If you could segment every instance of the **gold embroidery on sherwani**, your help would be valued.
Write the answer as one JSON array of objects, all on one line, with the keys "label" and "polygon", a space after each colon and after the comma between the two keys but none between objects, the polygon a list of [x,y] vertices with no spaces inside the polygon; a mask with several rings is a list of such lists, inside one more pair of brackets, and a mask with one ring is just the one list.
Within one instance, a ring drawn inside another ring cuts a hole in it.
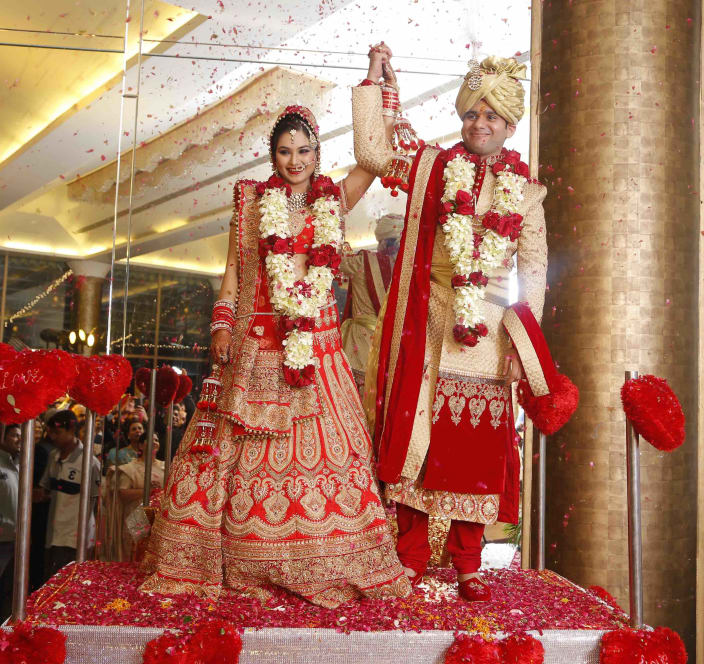
[{"label": "gold embroidery on sherwani", "polygon": [[[513,256],[517,254],[519,300],[527,301],[537,319],[541,317],[544,298],[547,251],[542,201],[545,195],[545,188],[536,184],[527,184],[521,211],[524,216],[524,228],[518,242],[508,245],[504,265],[490,274],[490,283],[495,283],[496,297],[488,297],[480,304],[490,333],[474,348],[461,347],[453,338],[454,313],[451,304],[452,291],[448,280],[451,273],[442,231],[438,228],[432,257],[429,312],[426,336],[426,365],[415,414],[413,429],[400,483],[386,486],[387,497],[433,515],[492,524],[498,513],[499,495],[475,495],[427,490],[422,488],[422,470],[429,446],[430,426],[444,408],[450,409],[454,423],[465,416],[472,426],[478,426],[483,416],[496,429],[507,416],[508,389],[501,384],[504,357],[511,344],[503,326],[506,309],[499,295],[505,290]],[[496,176],[488,169],[478,201],[477,211],[480,216],[490,208]],[[462,397],[467,400],[465,408],[459,409]]]},{"label": "gold embroidery on sherwani", "polygon": [[514,310],[510,309],[506,311],[504,318],[504,324],[519,353],[524,371],[531,388],[535,396],[543,396],[549,394],[549,390],[541,365],[534,347],[524,327]]}]

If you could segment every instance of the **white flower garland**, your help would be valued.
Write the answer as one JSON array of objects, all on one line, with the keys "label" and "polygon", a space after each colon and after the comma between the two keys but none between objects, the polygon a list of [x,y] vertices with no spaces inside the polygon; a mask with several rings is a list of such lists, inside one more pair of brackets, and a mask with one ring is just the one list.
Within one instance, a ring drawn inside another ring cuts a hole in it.
[{"label": "white flower garland", "polygon": [[[475,233],[472,222],[476,214],[473,190],[476,176],[476,165],[464,154],[458,154],[446,164],[443,175],[445,186],[441,201],[452,205],[455,210],[448,213],[442,227],[445,234],[445,242],[454,274],[459,276],[460,285],[455,285],[455,295],[453,304],[456,326],[468,329],[469,341],[465,341],[466,345],[475,346],[480,336],[485,336],[487,332],[480,304],[484,297],[488,272],[502,264],[511,239],[490,228],[486,228],[483,237]],[[527,179],[506,168],[497,174],[492,204],[487,217],[492,213],[501,217],[517,215]],[[471,197],[472,214],[461,214],[456,211],[458,191],[467,192]]]},{"label": "white flower garland", "polygon": [[[270,301],[275,312],[292,320],[303,318],[318,319],[320,310],[326,303],[334,276],[332,269],[328,266],[321,267],[310,265],[307,274],[301,279],[296,278],[293,252],[275,253],[270,250],[265,259],[270,289]],[[266,239],[273,236],[287,240],[292,238],[290,231],[286,191],[281,188],[268,188],[261,196],[259,203],[261,217],[259,229],[261,238]],[[313,220],[313,249],[328,245],[338,248],[342,240],[340,216],[340,201],[333,196],[322,196],[312,204]],[[285,348],[284,365],[296,370],[302,370],[313,364],[313,332],[295,328],[286,334],[283,344]]]}]

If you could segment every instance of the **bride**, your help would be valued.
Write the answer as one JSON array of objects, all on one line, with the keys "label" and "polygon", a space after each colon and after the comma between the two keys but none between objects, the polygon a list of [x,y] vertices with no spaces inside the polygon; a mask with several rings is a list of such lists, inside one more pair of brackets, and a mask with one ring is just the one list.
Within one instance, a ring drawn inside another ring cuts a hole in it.
[{"label": "bride", "polygon": [[[412,589],[397,558],[372,469],[372,447],[351,369],[341,347],[339,314],[330,288],[339,263],[345,216],[367,190],[374,176],[357,165],[339,185],[319,173],[320,154],[319,129],[309,108],[289,105],[277,118],[270,133],[270,152],[274,173],[265,183],[243,180],[236,182],[227,263],[211,326],[214,371],[175,458],[160,512],[155,519],[145,565],[151,573],[141,588],[147,592],[191,592],[215,598],[223,585],[266,599],[269,585],[277,585],[329,609],[359,597],[406,596]],[[371,59],[387,57],[373,49]]]}]

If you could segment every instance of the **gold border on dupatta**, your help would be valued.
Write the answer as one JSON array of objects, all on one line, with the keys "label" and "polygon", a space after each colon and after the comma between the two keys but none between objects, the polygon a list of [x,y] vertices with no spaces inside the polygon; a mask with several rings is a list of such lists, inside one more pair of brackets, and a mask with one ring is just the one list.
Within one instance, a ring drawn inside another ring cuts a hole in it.
[{"label": "gold border on dupatta", "polygon": [[406,234],[402,266],[399,281],[399,287],[390,352],[389,375],[390,379],[386,387],[384,410],[384,428],[387,421],[387,412],[400,349],[402,334],[410,288],[410,281],[412,276],[419,231],[420,219],[424,202],[427,185],[435,160],[441,151],[435,148],[426,148],[421,155],[415,178],[416,185],[413,189],[406,225]]}]

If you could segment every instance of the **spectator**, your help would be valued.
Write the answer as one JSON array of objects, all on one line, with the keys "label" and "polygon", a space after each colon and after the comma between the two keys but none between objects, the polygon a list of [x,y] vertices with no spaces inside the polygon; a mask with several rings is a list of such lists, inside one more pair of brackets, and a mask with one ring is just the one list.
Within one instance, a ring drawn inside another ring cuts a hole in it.
[{"label": "spectator", "polygon": [[136,458],[139,454],[139,440],[144,432],[144,425],[139,417],[132,417],[124,422],[122,426],[123,435],[126,439],[127,445],[119,449],[115,448],[111,449],[107,454],[106,461],[108,465],[122,465],[128,463]]},{"label": "spectator", "polygon": [[128,420],[136,418],[146,424],[147,418],[147,414],[145,409],[140,405],[136,405],[134,397],[129,394],[124,394],[121,398],[119,404],[113,408],[112,412],[105,417],[103,454],[107,455],[111,449],[116,446],[118,438],[120,439],[120,447],[124,447],[127,443],[121,434],[123,431],[123,424]]},{"label": "spectator", "polygon": [[[75,559],[76,555],[79,514],[80,490],[82,482],[82,466],[83,444],[76,436],[78,424],[76,416],[71,410],[62,410],[54,414],[47,423],[48,435],[55,448],[50,455],[48,466],[40,483],[41,487],[38,492],[39,500],[50,500],[47,539],[47,577],[52,576],[62,567]],[[95,518],[94,514],[95,500],[98,496],[100,480],[100,463],[92,456],[90,484],[92,502],[89,511],[88,536],[88,546],[89,550],[93,547],[95,539]]]},{"label": "spectator", "polygon": [[10,615],[13,590],[14,566],[14,555],[19,483],[19,456],[21,445],[21,430],[19,425],[6,425],[0,445],[0,618],[4,619]]},{"label": "spectator", "polygon": [[[127,561],[133,559],[134,543],[131,536],[125,526],[125,521],[132,511],[141,506],[146,471],[145,466],[145,458],[147,434],[143,433],[138,439],[139,454],[135,459],[126,464],[110,468],[106,477],[105,488],[103,495],[105,513],[107,517],[106,531],[111,534],[112,550],[110,555],[112,560]],[[155,458],[159,447],[159,439],[155,433],[152,454],[151,485],[153,489],[163,487],[164,471],[164,462]],[[117,474],[117,501],[115,501],[115,518],[111,518],[116,472]]]},{"label": "spectator", "polygon": [[[187,423],[187,414],[186,405],[182,402],[174,404],[174,409],[172,431],[172,437],[171,460],[175,456],[176,452],[185,432]],[[157,415],[157,420],[156,427],[161,440],[165,440],[167,434],[166,411],[164,410]],[[159,451],[157,458],[163,461],[165,458],[165,447],[162,447]]]}]

